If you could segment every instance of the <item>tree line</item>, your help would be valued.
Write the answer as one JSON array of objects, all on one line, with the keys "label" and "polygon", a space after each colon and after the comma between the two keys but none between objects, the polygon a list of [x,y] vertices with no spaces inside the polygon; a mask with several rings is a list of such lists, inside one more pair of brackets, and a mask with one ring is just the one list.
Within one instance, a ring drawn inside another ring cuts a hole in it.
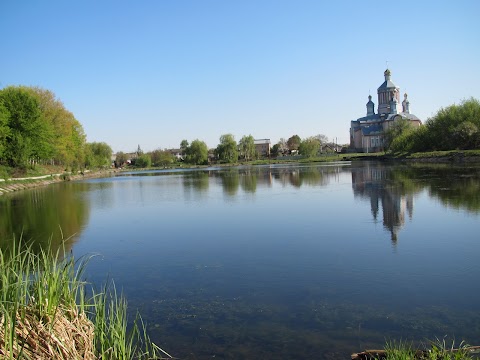
[{"label": "tree line", "polygon": [[[205,165],[212,161],[219,163],[236,163],[240,161],[250,161],[266,156],[258,153],[255,145],[255,141],[252,135],[245,135],[237,142],[234,135],[230,134],[222,134],[219,139],[219,143],[215,149],[208,149],[207,144],[203,141],[196,139],[190,143],[185,139],[180,142],[180,149],[181,161],[193,165]],[[280,155],[297,154],[307,157],[317,156],[320,151],[330,152],[334,151],[332,144],[328,145],[328,138],[324,135],[320,134],[302,139],[297,135],[293,135],[287,140],[281,137],[280,141],[272,146],[267,156],[276,157]],[[153,166],[158,167],[165,167],[170,166],[179,160],[168,150],[164,150],[158,149],[150,152],[144,153],[139,146],[136,152],[134,159],[130,159],[128,154],[121,152],[117,152],[115,163],[116,166],[122,166],[131,160],[131,165],[142,168]]]},{"label": "tree line", "polygon": [[0,165],[21,169],[29,167],[34,167],[38,164],[47,164],[63,166],[71,171],[86,168],[110,166],[112,151],[108,144],[101,142],[87,143],[83,127],[75,117],[52,92],[38,87],[16,86],[10,86],[0,90]]},{"label": "tree line", "polygon": [[[393,125],[385,132],[385,149],[394,152],[422,152],[440,150],[469,149],[476,149],[480,147],[480,102],[472,97],[458,105],[453,105],[440,109],[436,115],[426,121],[424,126],[413,128],[408,120],[395,121]],[[233,134],[222,134],[219,139],[219,143],[215,149],[209,149],[204,141],[196,139],[190,143],[185,139],[180,142],[180,150],[183,161],[189,164],[200,165],[207,164],[212,160],[221,163],[236,163],[240,161],[249,161],[262,157],[256,150],[254,139],[252,135],[245,135],[237,142]],[[269,156],[274,157],[281,155],[297,154],[306,157],[314,157],[324,152],[337,152],[337,145],[328,141],[328,137],[322,134],[303,138],[297,135],[292,135],[289,139],[282,138],[272,146]],[[135,164],[140,167],[159,166],[170,166],[178,160],[167,150],[157,150],[145,154],[138,150]],[[117,152],[117,158],[126,161],[126,154]]]},{"label": "tree line", "polygon": [[[480,104],[479,100],[472,98],[463,101],[458,105],[454,104],[440,110],[420,127],[413,127],[408,120],[397,120],[385,133],[384,145],[386,150],[394,153],[409,152],[424,152],[442,150],[452,150],[459,149],[464,150],[480,148]],[[326,135],[321,134],[301,139],[297,134],[287,139],[282,138],[272,146],[270,155],[274,157],[287,154],[296,154],[306,157],[315,157],[321,152],[331,152],[336,151],[335,144],[329,143]],[[217,162],[234,163],[240,161],[248,161],[260,157],[255,148],[254,139],[251,135],[242,137],[238,143],[232,134],[225,134],[220,137],[219,145],[212,151]],[[182,140],[180,147],[185,162],[192,164],[207,164],[209,151],[205,142],[195,139],[191,144],[186,140]],[[170,162],[174,161],[173,157]]]},{"label": "tree line", "polygon": [[[103,142],[88,143],[82,125],[52,92],[38,87],[10,86],[0,90],[0,166],[23,169],[40,164],[60,165],[70,170],[79,170],[85,168],[110,167],[112,151],[109,145]],[[420,152],[440,150],[467,149],[478,149],[480,145],[480,102],[476,99],[472,98],[441,109],[422,126],[413,129],[408,121],[398,121],[384,133],[386,149],[392,152]],[[218,146],[210,152],[217,162],[228,163],[253,160],[259,157],[252,135],[245,135],[237,142],[232,134],[225,134],[220,137]],[[307,157],[317,156],[320,151],[333,151],[332,147],[328,145],[328,138],[324,135],[320,134],[302,139],[296,134],[287,139],[281,138],[279,142],[272,146],[270,155],[297,154]],[[200,165],[209,163],[209,149],[204,141],[196,139],[190,143],[184,139],[180,144],[181,155],[186,163]],[[156,150],[145,154],[139,147],[134,165],[141,167],[172,165],[177,159],[167,150]],[[126,154],[119,152],[117,156],[117,165],[126,162]]]},{"label": "tree line", "polygon": [[427,120],[424,125],[416,128],[412,127],[408,121],[396,121],[394,125],[386,131],[385,138],[386,149],[394,153],[409,152],[407,153],[447,150],[467,150],[480,148],[480,103],[478,99],[471,98],[463,101],[459,105],[454,104],[445,108],[441,108],[435,115]]}]

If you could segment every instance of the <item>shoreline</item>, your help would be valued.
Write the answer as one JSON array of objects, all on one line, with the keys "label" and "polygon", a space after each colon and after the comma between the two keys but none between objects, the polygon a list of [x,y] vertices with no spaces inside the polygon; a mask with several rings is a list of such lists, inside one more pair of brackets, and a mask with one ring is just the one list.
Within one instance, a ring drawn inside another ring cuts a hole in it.
[{"label": "shoreline", "polygon": [[[352,161],[380,161],[406,163],[429,163],[465,165],[480,163],[480,150],[453,150],[451,151],[441,151],[422,153],[392,155],[383,153],[376,153],[366,154],[362,153],[350,154],[337,154],[331,157],[321,157],[297,159],[284,159],[280,158],[261,160],[256,160],[249,162],[230,164],[213,164],[204,166],[198,165],[173,167],[168,169],[197,169],[210,166],[223,167],[243,166],[248,165],[253,166],[273,164],[289,164],[293,163],[306,164]],[[85,173],[73,175],[69,173],[52,174],[32,177],[20,178],[13,178],[6,180],[0,179],[0,195],[14,192],[48,185],[65,181],[80,181],[85,179],[107,177],[117,172],[132,171],[158,170],[161,168],[137,169],[132,169],[114,169],[95,171],[86,171]]]},{"label": "shoreline", "polygon": [[106,177],[117,171],[113,169],[109,170],[95,171],[90,171],[80,174],[73,175],[68,173],[46,175],[24,178],[13,178],[0,182],[0,196],[9,193],[40,187],[47,186],[56,183],[67,181],[75,181],[92,178]]}]

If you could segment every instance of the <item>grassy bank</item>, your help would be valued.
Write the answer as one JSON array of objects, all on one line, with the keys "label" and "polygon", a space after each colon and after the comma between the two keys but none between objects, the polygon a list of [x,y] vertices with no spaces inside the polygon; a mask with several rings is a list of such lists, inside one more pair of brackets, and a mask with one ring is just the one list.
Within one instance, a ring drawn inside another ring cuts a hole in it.
[{"label": "grassy bank", "polygon": [[9,167],[4,165],[0,165],[0,179],[17,178],[36,177],[44,175],[57,174],[63,173],[65,169],[63,166],[41,165],[36,165],[35,167],[15,168]]},{"label": "grassy bank", "polygon": [[442,159],[450,161],[476,161],[480,162],[480,150],[452,150],[448,151],[441,151],[425,152],[408,154],[404,154],[404,157],[408,159],[414,159],[418,160],[425,159],[429,159],[433,160],[438,159]]},{"label": "grassy bank", "polygon": [[97,291],[83,280],[84,271],[90,258],[86,257],[76,260],[70,255],[66,255],[61,251],[54,252],[47,248],[36,255],[29,246],[18,245],[14,241],[12,247],[0,251],[0,359],[153,359],[170,358],[167,354],[150,341],[143,323],[139,315],[127,328],[127,304],[125,299],[117,294],[114,286],[104,286],[101,291]]},{"label": "grassy bank", "polygon": [[416,359],[427,360],[463,360],[478,359],[478,355],[480,351],[480,346],[470,346],[462,342],[456,346],[455,341],[448,342],[445,338],[433,341],[429,341],[425,344],[418,347],[413,346],[413,343],[402,341],[391,341],[386,343],[384,349],[380,350],[367,350],[360,353],[352,354],[351,360],[378,360],[382,359],[389,360],[412,360]]},{"label": "grassy bank", "polygon": [[367,153],[342,154],[341,156],[342,160],[407,160],[429,162],[480,162],[480,150],[452,150],[448,151],[438,151],[414,153],[387,153],[383,152],[366,154]]}]

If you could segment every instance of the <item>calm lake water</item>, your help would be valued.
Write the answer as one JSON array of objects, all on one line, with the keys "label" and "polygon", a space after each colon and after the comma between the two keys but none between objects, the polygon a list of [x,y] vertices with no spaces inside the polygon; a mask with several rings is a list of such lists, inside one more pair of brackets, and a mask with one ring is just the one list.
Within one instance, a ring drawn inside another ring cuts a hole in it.
[{"label": "calm lake water", "polygon": [[50,236],[56,244],[62,236],[72,236],[67,245],[75,255],[98,254],[90,263],[87,276],[96,285],[112,277],[117,287],[123,289],[132,310],[139,309],[155,342],[174,356],[185,359],[348,359],[351,352],[380,347],[389,339],[409,339],[417,341],[445,337],[480,345],[480,167],[443,165],[392,165],[377,163],[360,162],[319,165],[286,165],[124,173],[114,177],[58,184],[0,197],[0,235],[4,246],[9,246],[14,233],[33,240],[41,247]]}]

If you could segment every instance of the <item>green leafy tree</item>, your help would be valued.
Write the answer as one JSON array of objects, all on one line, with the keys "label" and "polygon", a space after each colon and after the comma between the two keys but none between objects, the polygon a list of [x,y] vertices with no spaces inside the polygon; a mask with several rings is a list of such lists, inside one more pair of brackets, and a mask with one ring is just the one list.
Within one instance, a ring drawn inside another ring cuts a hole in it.
[{"label": "green leafy tree", "polygon": [[[82,167],[85,162],[86,150],[86,135],[81,124],[79,123],[77,124],[73,123],[71,129],[71,142],[69,142],[72,151],[68,152],[71,156],[72,153],[77,156],[73,159],[69,159],[72,169],[74,169],[78,164],[78,167]],[[69,149],[69,147],[66,148]]]},{"label": "green leafy tree", "polygon": [[2,161],[13,167],[23,167],[27,164],[34,165],[38,162],[67,165],[65,167],[78,168],[85,160],[85,151],[86,137],[82,126],[57,98],[51,91],[36,87],[14,86],[0,90],[0,101],[8,114],[6,123],[7,131],[0,130],[0,146],[2,150]]},{"label": "green leafy tree", "polygon": [[8,134],[6,134],[4,155],[9,165],[13,167],[25,167],[29,164],[33,164],[37,161],[43,159],[47,159],[52,155],[53,149],[53,129],[44,117],[40,108],[38,99],[30,93],[32,92],[24,87],[18,87],[10,86],[0,91],[0,101],[7,110],[9,115],[7,125],[9,129]]},{"label": "green leafy tree", "polygon": [[57,98],[53,92],[36,87],[25,88],[37,99],[43,118],[52,130],[52,150],[51,159],[52,163],[64,164],[68,167],[77,168],[84,160],[84,156],[86,137],[82,126],[70,111],[66,109],[61,101]]},{"label": "green leafy tree", "polygon": [[385,132],[385,148],[393,152],[416,152],[442,150],[467,149],[475,149],[480,147],[480,102],[472,97],[458,105],[454,104],[445,108],[441,108],[434,116],[426,121],[425,125],[417,128],[412,128],[407,120],[395,121],[393,125]]},{"label": "green leafy tree", "polygon": [[453,136],[457,146],[457,148],[462,149],[474,149],[480,146],[480,132],[478,127],[473,123],[469,121],[465,121],[458,125],[454,130]]},{"label": "green leafy tree", "polygon": [[238,151],[237,144],[232,134],[225,134],[220,137],[220,143],[217,147],[215,152],[218,158],[222,161],[230,163],[234,163],[238,161]]},{"label": "green leafy tree", "polygon": [[299,148],[299,153],[304,156],[308,157],[312,157],[317,156],[320,149],[321,144],[317,137],[310,137],[305,139],[300,143]]},{"label": "green leafy tree", "polygon": [[152,163],[153,166],[168,166],[174,163],[175,161],[175,157],[168,151],[158,149],[149,153]]},{"label": "green leafy tree", "polygon": [[290,151],[297,150],[298,150],[301,142],[301,138],[297,135],[292,135],[287,141],[287,146]]},{"label": "green leafy tree", "polygon": [[6,140],[9,134],[10,130],[8,126],[8,122],[9,116],[8,110],[4,107],[2,102],[0,102],[0,162],[1,164],[4,159],[4,154],[6,147]]},{"label": "green leafy tree", "polygon": [[180,145],[181,155],[184,156],[185,156],[186,152],[186,148],[187,149],[189,145],[188,141],[184,139],[184,140],[181,141]]},{"label": "green leafy tree", "polygon": [[390,140],[388,144],[388,150],[394,153],[407,152],[411,152],[415,145],[414,143],[415,139],[414,135],[415,129],[411,127],[407,127],[401,132]]},{"label": "green leafy tree", "polygon": [[251,135],[247,135],[249,136],[244,136],[240,139],[239,143],[240,153],[243,158],[248,161],[249,160],[254,159],[256,156],[256,150],[253,136]]},{"label": "green leafy tree", "polygon": [[[386,150],[394,151],[392,148],[392,145],[395,139],[400,137],[402,134],[406,134],[407,131],[411,130],[411,124],[409,120],[403,118],[399,119],[396,119],[384,133],[384,146]],[[398,150],[398,145],[395,146],[395,151],[396,153]]]},{"label": "green leafy tree", "polygon": [[204,142],[197,139],[192,141],[190,145],[186,149],[186,156],[185,160],[187,163],[200,165],[208,163],[208,148],[205,142]]},{"label": "green leafy tree", "polygon": [[389,143],[389,151],[396,153],[405,152],[409,153],[416,152],[428,151],[431,147],[432,140],[430,138],[430,134],[425,126],[415,127],[411,127],[404,130]]},{"label": "green leafy tree", "polygon": [[142,153],[141,155],[136,158],[134,162],[134,166],[140,168],[147,168],[151,166],[152,161],[150,156],[151,155]]},{"label": "green leafy tree", "polygon": [[105,168],[110,166],[111,164],[112,151],[111,147],[107,144],[103,142],[94,142],[90,143],[87,143],[86,148],[86,167],[91,168]]},{"label": "green leafy tree", "polygon": [[[431,118],[426,121],[426,126],[429,132],[432,141],[430,150],[451,150],[459,148],[465,149],[469,149],[478,147],[478,129],[480,129],[480,103],[478,99],[471,98],[471,99],[462,101],[459,105],[455,104],[441,109]],[[465,125],[462,123],[470,123]]]},{"label": "green leafy tree", "polygon": [[411,152],[421,152],[428,151],[433,148],[432,144],[434,143],[431,134],[426,126],[420,126],[409,132],[407,136],[413,137],[412,141],[408,142],[413,146],[409,149],[406,149],[406,151]]},{"label": "green leafy tree", "polygon": [[279,143],[272,145],[271,153],[273,157],[274,157],[278,156],[280,151],[280,147]]}]

